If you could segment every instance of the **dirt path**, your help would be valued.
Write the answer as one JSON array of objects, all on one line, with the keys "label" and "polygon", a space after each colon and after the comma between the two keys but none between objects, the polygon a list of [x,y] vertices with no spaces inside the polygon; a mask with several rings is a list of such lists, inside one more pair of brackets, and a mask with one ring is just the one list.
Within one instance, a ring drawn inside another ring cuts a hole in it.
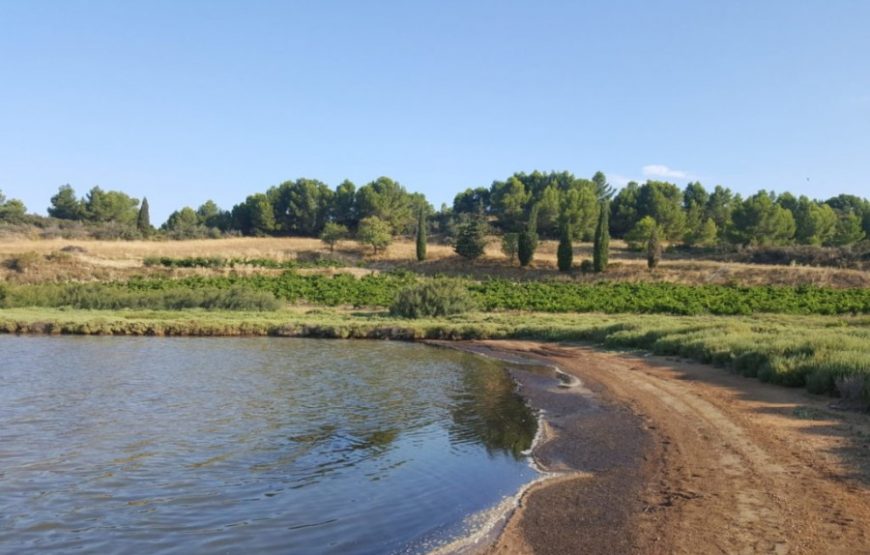
[{"label": "dirt path", "polygon": [[[589,348],[527,342],[474,342],[460,348],[505,358],[520,355],[548,362],[579,378],[592,395],[570,401],[582,407],[572,413],[544,395],[530,399],[556,420],[540,450],[544,466],[557,462],[578,472],[532,490],[492,551],[496,553],[812,553],[870,554],[870,416],[829,410],[826,400],[792,389],[767,385],[708,366],[653,357],[601,352]],[[571,453],[587,451],[585,460]],[[614,464],[600,464],[610,456]]]}]

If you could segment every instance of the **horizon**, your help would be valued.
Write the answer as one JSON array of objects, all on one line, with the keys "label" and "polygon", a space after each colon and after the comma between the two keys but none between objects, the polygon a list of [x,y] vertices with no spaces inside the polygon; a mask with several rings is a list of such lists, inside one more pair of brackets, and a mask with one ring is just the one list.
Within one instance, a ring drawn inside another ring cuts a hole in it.
[{"label": "horizon", "polygon": [[675,1],[653,6],[631,1],[590,7],[557,2],[540,5],[453,2],[406,5],[390,2],[362,6],[348,2],[303,6],[264,1],[251,4],[193,2],[180,5],[165,0],[137,6],[98,2],[33,2],[0,4],[0,69],[9,82],[0,92],[0,189],[9,198],[21,198],[30,212],[44,214],[59,186],[69,183],[81,197],[94,186],[148,198],[154,221],[164,221],[173,210],[213,200],[226,211],[252,194],[293,178],[311,177],[334,187],[347,177],[359,186],[386,174],[438,207],[466,188],[486,187],[519,171],[567,171],[587,179],[600,169],[615,187],[646,179],[725,186],[745,197],[762,189],[824,199],[843,193],[866,197],[870,144],[870,77],[860,56],[870,48],[862,23],[870,20],[870,4],[839,2],[816,5],[730,3],[713,7]]}]

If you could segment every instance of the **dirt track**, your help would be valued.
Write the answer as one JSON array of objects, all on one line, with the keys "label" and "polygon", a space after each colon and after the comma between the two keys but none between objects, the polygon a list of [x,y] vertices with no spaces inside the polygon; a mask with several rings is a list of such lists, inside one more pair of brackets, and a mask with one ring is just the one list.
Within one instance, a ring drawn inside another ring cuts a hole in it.
[{"label": "dirt track", "polygon": [[870,416],[827,409],[830,400],[737,376],[709,366],[666,359],[597,351],[589,348],[525,342],[473,342],[454,347],[509,359],[518,355],[548,362],[579,378],[590,393],[569,399],[552,388],[536,387],[535,378],[519,379],[532,404],[544,408],[551,423],[545,440],[536,453],[542,465],[569,472],[530,491],[491,553],[825,553],[870,553]]}]

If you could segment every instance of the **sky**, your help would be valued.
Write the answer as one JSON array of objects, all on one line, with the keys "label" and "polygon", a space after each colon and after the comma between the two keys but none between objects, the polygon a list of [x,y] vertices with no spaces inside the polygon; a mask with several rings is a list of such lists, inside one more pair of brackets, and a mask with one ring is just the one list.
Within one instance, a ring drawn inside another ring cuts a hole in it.
[{"label": "sky", "polygon": [[359,186],[384,174],[425,195],[437,207],[468,187],[487,186],[518,171],[569,171],[586,178],[601,169],[617,187],[630,180],[665,179],[682,186],[697,179],[710,189],[719,183],[745,195],[763,188],[823,198],[842,193],[870,195],[870,1],[563,1],[241,1],[151,0],[134,2],[66,0],[0,0],[0,188],[8,197],[22,199],[31,211],[43,214],[58,186],[70,183],[81,196],[95,185],[149,198],[152,221],[163,221],[172,210],[212,199],[225,209],[286,180],[309,176],[334,186],[348,178]]}]

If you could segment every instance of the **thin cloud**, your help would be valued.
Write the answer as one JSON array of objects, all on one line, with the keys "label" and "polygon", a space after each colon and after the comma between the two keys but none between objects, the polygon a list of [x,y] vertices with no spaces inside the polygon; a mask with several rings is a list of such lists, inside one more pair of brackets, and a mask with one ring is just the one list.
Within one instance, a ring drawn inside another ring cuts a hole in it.
[{"label": "thin cloud", "polygon": [[625,187],[630,181],[635,181],[637,179],[626,176],[618,174],[607,174],[608,181],[613,185],[619,188]]},{"label": "thin cloud", "polygon": [[651,178],[682,179],[692,179],[693,177],[690,173],[685,171],[671,168],[665,165],[658,164],[644,165],[642,171],[644,177]]}]

